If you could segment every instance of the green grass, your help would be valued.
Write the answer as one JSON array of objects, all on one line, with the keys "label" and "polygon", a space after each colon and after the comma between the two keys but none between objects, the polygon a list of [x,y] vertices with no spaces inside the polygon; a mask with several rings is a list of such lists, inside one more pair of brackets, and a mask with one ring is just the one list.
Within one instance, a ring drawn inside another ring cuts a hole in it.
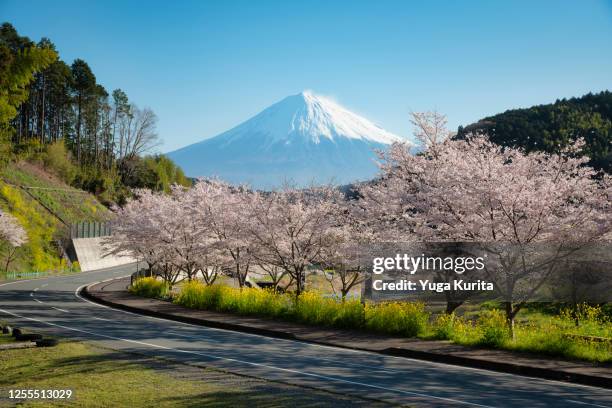
[{"label": "green grass", "polygon": [[[450,340],[458,344],[473,346],[480,346],[547,355],[569,359],[606,363],[612,363],[612,341],[590,341],[587,336],[612,338],[612,323],[599,306],[581,305],[580,325],[577,327],[570,312],[566,308],[555,314],[526,311],[516,320],[513,339],[505,324],[505,315],[498,309],[485,307],[480,313],[472,312],[469,317],[452,315],[440,315],[433,321],[424,337],[428,339]],[[581,338],[572,336],[586,336]]]},{"label": "green grass", "polygon": [[300,407],[333,406],[342,407],[379,406],[383,404],[355,400],[322,392],[246,378],[215,370],[170,363],[166,361],[150,359],[102,349],[80,342],[64,342],[55,347],[0,351],[0,407],[5,400],[9,407],[7,396],[10,389],[73,389],[74,399],[63,401],[24,401],[18,406],[33,407],[62,406],[95,407],[238,407]]},{"label": "green grass", "polygon": [[[200,382],[192,381],[181,381],[158,374],[153,370],[124,361],[117,362],[105,357],[104,353],[81,343],[62,343],[56,347],[3,351],[0,368],[3,374],[0,380],[0,392],[3,397],[8,395],[8,390],[13,388],[30,389],[72,389],[75,395],[73,402],[80,406],[162,406],[169,407],[182,405],[172,402],[174,398],[196,397],[203,391],[213,392],[219,390]],[[47,402],[29,402],[24,406],[47,406]]]},{"label": "green grass", "polygon": [[[99,221],[107,219],[109,214],[108,210],[92,195],[69,186],[36,165],[24,162],[17,164],[12,164],[3,172],[2,177],[6,182],[17,185],[38,187],[43,189],[28,189],[29,194],[50,209],[53,213],[66,222],[71,222],[84,220]],[[47,189],[58,189],[56,190],[45,190]]]},{"label": "green grass", "polygon": [[0,281],[9,280],[16,280],[35,279],[44,277],[67,276],[79,273],[80,269],[78,265],[78,262],[74,262],[72,267],[68,267],[55,269],[39,272],[31,272],[27,271],[23,272],[11,272],[5,273],[4,271],[0,271]]}]

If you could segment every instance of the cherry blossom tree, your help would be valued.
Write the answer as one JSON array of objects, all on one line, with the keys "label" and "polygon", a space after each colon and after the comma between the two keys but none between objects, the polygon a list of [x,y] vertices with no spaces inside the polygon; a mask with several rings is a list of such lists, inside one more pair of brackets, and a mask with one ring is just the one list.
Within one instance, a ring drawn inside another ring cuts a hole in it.
[{"label": "cherry blossom tree", "polygon": [[124,206],[114,208],[115,216],[113,221],[112,236],[105,239],[104,243],[107,249],[107,253],[120,254],[130,254],[147,263],[149,271],[161,275],[163,279],[172,286],[180,280],[181,274],[173,257],[174,251],[169,245],[175,235],[170,218],[170,197],[144,189],[134,191],[134,198],[130,199]]},{"label": "cherry blossom tree", "polygon": [[11,262],[13,262],[15,258],[17,248],[25,244],[28,240],[27,233],[16,218],[10,214],[0,210],[0,241],[7,242],[7,253],[4,268],[5,272],[7,272]]},{"label": "cherry blossom tree", "polygon": [[426,112],[410,112],[411,119],[409,120],[414,127],[414,137],[420,142],[423,149],[427,150],[431,154],[435,154],[436,147],[453,135],[454,134],[447,129],[447,119],[445,115],[443,115],[436,111],[430,111]]},{"label": "cherry blossom tree", "polygon": [[[378,183],[363,186],[360,192],[363,198],[362,204],[374,218],[380,221],[379,226],[393,231],[396,237],[426,241],[466,241],[506,245],[506,250],[498,254],[505,272],[490,275],[497,288],[506,298],[506,314],[511,330],[517,313],[550,275],[556,263],[550,261],[568,253],[572,249],[610,236],[610,176],[598,174],[586,165],[588,158],[579,155],[582,141],[558,155],[542,153],[526,153],[519,149],[497,146],[482,136],[473,136],[465,140],[449,140],[431,145],[422,155],[412,155],[406,145],[395,144],[381,156],[382,176]],[[551,249],[552,257],[545,261],[541,259],[528,265],[525,261],[526,247],[545,244]],[[514,292],[518,287],[518,280],[530,278],[529,287],[524,290],[520,299],[515,301]],[[424,124],[424,128],[439,129],[437,124]]]},{"label": "cherry blossom tree", "polygon": [[270,279],[271,286],[275,292],[279,291],[286,291],[293,283],[293,278],[289,277],[289,281],[282,287],[280,285],[284,278],[289,275],[285,270],[275,265],[271,265],[263,263],[258,263],[257,266],[267,274]]},{"label": "cherry blossom tree", "polygon": [[245,286],[250,268],[253,262],[253,247],[254,243],[249,237],[249,212],[254,196],[245,186],[235,187],[216,179],[202,179],[189,190],[187,204],[194,217],[200,222],[208,227],[209,231],[218,242],[218,250],[225,252],[226,258],[223,267],[227,273],[235,278],[241,288]]},{"label": "cherry blossom tree", "polygon": [[326,279],[329,283],[334,294],[339,293],[343,302],[352,289],[363,283],[366,279],[366,275],[361,254],[363,248],[374,241],[372,231],[362,219],[359,208],[355,206],[356,200],[343,201],[339,209],[334,215],[334,225],[328,229],[326,242],[322,247],[320,256],[321,264],[324,269]]},{"label": "cherry blossom tree", "polygon": [[344,198],[338,190],[328,186],[296,189],[285,186],[282,190],[266,193],[258,193],[252,201],[251,221],[249,225],[249,232],[257,247],[256,255],[258,262],[280,268],[292,278],[296,286],[296,296],[303,292],[308,268],[321,262],[322,251],[333,236],[330,232],[336,225],[338,213]]},{"label": "cherry blossom tree", "polygon": [[173,186],[170,194],[156,193],[146,190],[135,191],[135,198],[130,200],[121,208],[117,208],[113,229],[113,236],[106,240],[111,253],[129,252],[148,263],[149,269],[172,285],[183,279],[191,280],[199,276],[208,284],[214,283],[220,273],[233,261],[241,275],[243,284],[248,272],[248,247],[241,255],[240,226],[240,209],[230,204],[235,203],[240,204],[239,196],[234,196],[229,185],[216,181],[198,182],[191,190],[180,186]]},{"label": "cherry blossom tree", "polygon": [[168,237],[167,244],[173,252],[173,257],[175,264],[186,275],[188,280],[193,280],[198,273],[202,274],[205,282],[212,283],[223,266],[222,247],[214,233],[211,226],[213,220],[209,217],[201,217],[197,210],[199,204],[193,190],[175,185],[172,189],[171,199],[168,206],[170,216],[166,223],[172,232],[172,236]]},{"label": "cherry blossom tree", "polygon": [[199,271],[208,271],[202,267],[210,265],[210,252],[213,245],[211,235],[206,236],[207,226],[195,217],[185,198],[188,192],[179,187],[174,187],[169,195],[142,190],[135,191],[135,198],[121,208],[117,208],[113,228],[113,235],[105,241],[110,253],[130,252],[147,263],[151,272],[161,275],[171,286],[184,278],[192,280]]}]

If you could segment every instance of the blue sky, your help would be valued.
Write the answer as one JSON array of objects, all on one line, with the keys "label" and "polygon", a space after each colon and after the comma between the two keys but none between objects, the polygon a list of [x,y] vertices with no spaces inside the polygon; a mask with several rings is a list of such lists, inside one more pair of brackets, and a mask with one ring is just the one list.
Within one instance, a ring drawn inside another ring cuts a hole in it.
[{"label": "blue sky", "polygon": [[329,96],[394,133],[405,136],[411,135],[407,112],[435,109],[447,114],[452,128],[507,109],[551,102],[560,97],[578,96],[587,92],[612,89],[612,2],[591,0],[575,1],[424,1],[353,1],[265,1],[26,1],[0,0],[0,20],[12,22],[21,34],[36,40],[45,35],[53,40],[65,62],[81,57],[89,63],[100,82],[109,90],[122,87],[135,104],[151,107],[159,116],[159,132],[164,141],[161,151],[169,151],[225,131],[285,96],[307,89]]}]

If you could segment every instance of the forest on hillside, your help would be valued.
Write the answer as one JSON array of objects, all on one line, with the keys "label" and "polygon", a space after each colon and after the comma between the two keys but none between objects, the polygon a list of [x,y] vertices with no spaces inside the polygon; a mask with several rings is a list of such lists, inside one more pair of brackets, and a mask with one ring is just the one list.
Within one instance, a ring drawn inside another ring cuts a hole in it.
[{"label": "forest on hillside", "polygon": [[109,91],[98,82],[92,69],[84,59],[76,59],[71,63],[63,61],[51,39],[43,38],[37,43],[19,34],[9,22],[0,26],[0,151],[5,166],[8,161],[24,159],[38,161],[49,167],[71,185],[92,192],[107,203],[122,201],[131,187],[142,187],[166,191],[172,183],[191,184],[180,169],[164,155],[147,155],[160,143],[156,130],[157,117],[151,109],[139,107],[129,99],[127,93],[119,88]]},{"label": "forest on hillside", "polygon": [[471,133],[482,134],[488,134],[492,141],[505,146],[522,147],[528,152],[535,151],[557,152],[578,139],[583,138],[586,143],[584,153],[590,157],[590,163],[594,168],[603,170],[612,174],[612,92],[606,90],[599,93],[590,93],[584,96],[558,100],[551,104],[539,105],[528,108],[508,110],[502,113],[481,119],[477,122],[458,129],[457,136],[460,139]]}]

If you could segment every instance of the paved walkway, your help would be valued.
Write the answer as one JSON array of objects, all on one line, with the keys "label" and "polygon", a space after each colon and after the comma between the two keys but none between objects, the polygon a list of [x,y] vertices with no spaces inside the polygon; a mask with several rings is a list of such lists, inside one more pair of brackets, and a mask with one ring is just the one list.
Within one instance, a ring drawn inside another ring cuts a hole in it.
[{"label": "paved walkway", "polygon": [[572,362],[523,353],[467,347],[454,344],[447,341],[427,341],[371,334],[362,332],[309,326],[254,317],[190,309],[155,299],[142,298],[128,293],[126,289],[130,279],[125,278],[89,286],[88,294],[107,304],[160,317],[164,317],[197,324],[265,335],[273,337],[288,338],[315,343],[387,354],[514,373],[531,376],[563,380],[612,388],[612,364],[598,365],[585,362]]}]

